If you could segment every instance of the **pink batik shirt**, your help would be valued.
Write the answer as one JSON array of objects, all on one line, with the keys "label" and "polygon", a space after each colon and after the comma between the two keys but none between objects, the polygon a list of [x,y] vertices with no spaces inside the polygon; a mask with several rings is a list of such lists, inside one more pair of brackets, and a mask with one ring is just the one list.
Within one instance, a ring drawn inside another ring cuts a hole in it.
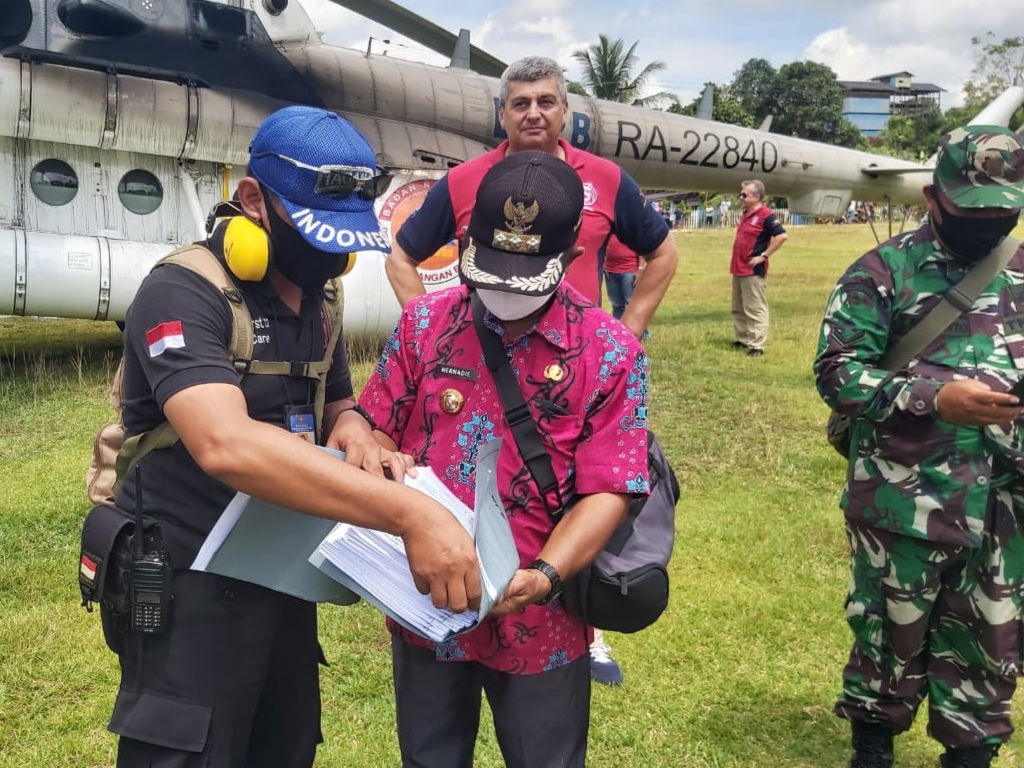
[{"label": "pink batik shirt", "polygon": [[[523,567],[535,560],[553,530],[553,522],[504,421],[504,410],[474,329],[467,288],[460,286],[419,297],[408,304],[359,400],[378,426],[420,465],[428,465],[467,506],[474,507],[475,461],[480,445],[504,437],[498,461],[498,485]],[[511,351],[510,363],[550,454],[561,497],[598,493],[648,494],[647,431],[648,360],[641,345],[623,325],[564,283],[547,311],[532,329],[504,345]],[[557,599],[545,605],[528,605],[522,612],[484,620],[476,628],[438,645],[390,622],[388,628],[405,642],[434,649],[439,661],[474,661],[503,672],[533,675],[565,665],[586,654],[591,637],[590,629]],[[501,324],[488,314],[485,320],[490,331],[502,331]]]}]

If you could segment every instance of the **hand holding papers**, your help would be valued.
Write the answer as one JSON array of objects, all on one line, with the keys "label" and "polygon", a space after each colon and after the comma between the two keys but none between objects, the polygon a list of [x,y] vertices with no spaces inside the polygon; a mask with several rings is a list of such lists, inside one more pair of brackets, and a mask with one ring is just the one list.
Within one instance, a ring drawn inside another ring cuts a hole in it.
[{"label": "hand holding papers", "polygon": [[414,584],[401,538],[383,532],[342,524],[336,526],[308,560],[333,579],[351,589],[406,628],[436,642],[442,642],[457,633],[473,628],[500,598],[519,565],[519,558],[497,487],[496,470],[500,439],[481,447],[476,468],[476,493],[474,510],[470,510],[426,467],[417,467],[417,478],[406,477],[405,483],[429,496],[450,510],[474,539],[482,577],[482,592],[480,612],[468,611],[460,614],[434,607],[429,596],[420,594]]},{"label": "hand holding papers", "polygon": [[[253,583],[312,602],[330,602],[341,605],[349,605],[359,600],[358,596],[311,565],[307,559],[335,525],[334,521],[302,514],[238,492],[226,508],[205,541],[192,566],[193,570],[207,571]],[[323,449],[340,459],[345,456],[341,452]]]}]

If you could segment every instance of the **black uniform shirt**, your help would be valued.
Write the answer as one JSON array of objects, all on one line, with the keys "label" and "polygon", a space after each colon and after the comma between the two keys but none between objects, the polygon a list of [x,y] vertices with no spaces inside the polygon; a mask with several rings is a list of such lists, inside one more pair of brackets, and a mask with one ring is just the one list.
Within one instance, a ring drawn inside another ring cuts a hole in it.
[{"label": "black uniform shirt", "polygon": [[[229,354],[232,317],[226,298],[206,280],[183,268],[171,265],[157,268],[144,280],[126,316],[123,415],[127,436],[152,429],[163,421],[162,406],[173,394],[202,383],[226,383],[242,388],[251,418],[285,428],[285,406],[312,404],[316,387],[312,379],[266,375],[239,376],[232,367]],[[139,463],[142,485],[142,503],[146,514],[160,520],[165,544],[175,568],[188,568],[205,538],[235,491],[202,471],[180,441],[172,447],[152,452]],[[269,361],[309,361],[322,359],[328,342],[321,296],[304,298],[298,317],[284,305],[268,281],[257,283],[236,281],[252,314],[254,337],[254,359]],[[343,338],[340,338],[327,379],[326,402],[353,396]],[[135,510],[135,470],[126,478],[116,503],[127,511]],[[219,253],[219,242],[213,241],[213,251]]]}]

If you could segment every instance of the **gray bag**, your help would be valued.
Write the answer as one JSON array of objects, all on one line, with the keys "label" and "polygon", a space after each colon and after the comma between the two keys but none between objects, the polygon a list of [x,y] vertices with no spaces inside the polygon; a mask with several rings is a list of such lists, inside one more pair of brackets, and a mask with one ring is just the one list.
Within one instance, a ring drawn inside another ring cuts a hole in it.
[{"label": "gray bag", "polygon": [[649,496],[634,498],[625,519],[596,559],[567,585],[565,592],[567,607],[596,628],[626,633],[640,631],[656,621],[667,607],[669,595],[669,578],[667,567],[673,550],[675,533],[675,508],[680,496],[680,488],[675,474],[654,434],[648,431],[648,455],[651,492]]},{"label": "gray bag", "polygon": [[[657,620],[666,608],[669,594],[668,562],[672,552],[675,534],[675,506],[681,494],[678,481],[653,433],[648,430],[648,459],[651,494],[633,500],[626,517],[594,561],[566,584],[563,593],[566,606],[595,628],[627,633],[641,630]],[[543,495],[557,492],[558,485],[550,459],[503,349],[496,336],[485,329],[483,322],[483,306],[475,291],[471,291],[471,304],[475,327],[483,349],[487,366],[493,377],[505,411],[505,417],[529,472]],[[571,503],[549,513],[556,523],[571,510]]]}]

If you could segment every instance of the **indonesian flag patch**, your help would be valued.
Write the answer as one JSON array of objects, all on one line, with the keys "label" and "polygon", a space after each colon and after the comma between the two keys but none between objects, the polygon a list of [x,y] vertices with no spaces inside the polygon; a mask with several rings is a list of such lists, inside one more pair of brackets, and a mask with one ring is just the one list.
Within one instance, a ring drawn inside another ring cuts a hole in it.
[{"label": "indonesian flag patch", "polygon": [[92,584],[95,580],[97,567],[96,563],[84,554],[82,554],[80,564],[80,574],[88,583]]},{"label": "indonesian flag patch", "polygon": [[146,332],[146,340],[149,346],[149,356],[154,358],[162,354],[165,350],[173,348],[185,348],[185,343],[181,320],[175,320],[162,323]]}]

